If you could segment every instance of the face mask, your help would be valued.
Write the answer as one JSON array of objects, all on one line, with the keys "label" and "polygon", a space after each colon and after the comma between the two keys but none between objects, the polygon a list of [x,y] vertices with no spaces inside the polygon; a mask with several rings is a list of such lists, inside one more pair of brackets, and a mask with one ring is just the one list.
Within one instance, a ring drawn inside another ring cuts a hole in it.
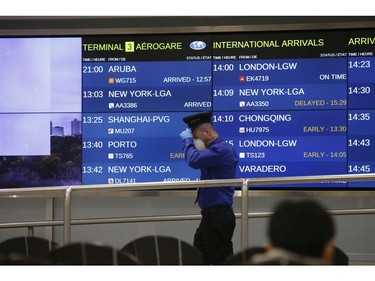
[{"label": "face mask", "polygon": [[195,147],[199,150],[205,150],[206,148],[202,140],[198,139],[194,139],[194,143]]}]

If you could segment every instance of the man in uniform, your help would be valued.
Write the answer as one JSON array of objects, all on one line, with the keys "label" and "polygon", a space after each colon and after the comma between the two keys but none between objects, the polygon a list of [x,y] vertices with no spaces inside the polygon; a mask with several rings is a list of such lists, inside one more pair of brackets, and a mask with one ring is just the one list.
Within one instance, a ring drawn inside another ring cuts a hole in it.
[{"label": "man in uniform", "polygon": [[[227,179],[235,179],[238,160],[237,154],[234,150],[233,146],[220,137],[212,125],[212,112],[204,112],[184,117],[183,120],[189,127],[180,134],[183,141],[183,150],[186,162],[192,169],[200,169],[201,173],[200,180]],[[201,251],[204,257],[204,264],[222,264],[229,256],[233,255],[233,249],[232,238],[235,227],[235,217],[232,206],[233,202],[234,187],[208,187],[199,189],[197,198],[198,204],[201,209],[202,218],[194,236],[194,246]]]}]

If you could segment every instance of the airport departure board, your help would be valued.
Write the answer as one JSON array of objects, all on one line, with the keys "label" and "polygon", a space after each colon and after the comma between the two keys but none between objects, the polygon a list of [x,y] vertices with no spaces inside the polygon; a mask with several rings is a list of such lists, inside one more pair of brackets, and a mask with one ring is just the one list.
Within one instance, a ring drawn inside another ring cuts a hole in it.
[{"label": "airport departure board", "polygon": [[[221,136],[233,145],[239,156],[237,178],[281,177],[288,176],[375,173],[375,29],[346,30],[329,30],[171,34],[158,34],[85,36],[74,39],[79,49],[79,72],[74,68],[81,80],[75,102],[79,107],[67,111],[72,115],[71,134],[77,137],[81,154],[78,161],[70,159],[70,167],[76,166],[80,172],[64,172],[65,181],[69,183],[69,175],[79,184],[117,184],[156,181],[187,181],[199,179],[200,171],[189,168],[185,162],[179,133],[187,127],[182,120],[184,116],[205,111],[213,111],[213,125]],[[261,189],[310,188],[324,189],[375,188],[375,182],[348,183],[344,182],[323,183],[264,186],[252,187]],[[59,135],[59,126],[51,125],[51,156]],[[66,112],[60,109],[50,113],[52,117]],[[14,153],[10,156],[2,152],[8,162],[16,157]],[[45,177],[56,177],[57,173],[51,171]]]}]

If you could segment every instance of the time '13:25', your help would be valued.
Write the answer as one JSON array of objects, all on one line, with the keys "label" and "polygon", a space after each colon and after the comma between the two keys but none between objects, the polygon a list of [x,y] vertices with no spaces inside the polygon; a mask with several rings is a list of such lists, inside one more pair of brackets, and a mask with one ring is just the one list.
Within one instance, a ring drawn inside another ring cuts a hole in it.
[{"label": "time '13:25'", "polygon": [[82,121],[85,124],[99,124],[103,123],[103,117],[101,116],[83,116]]}]

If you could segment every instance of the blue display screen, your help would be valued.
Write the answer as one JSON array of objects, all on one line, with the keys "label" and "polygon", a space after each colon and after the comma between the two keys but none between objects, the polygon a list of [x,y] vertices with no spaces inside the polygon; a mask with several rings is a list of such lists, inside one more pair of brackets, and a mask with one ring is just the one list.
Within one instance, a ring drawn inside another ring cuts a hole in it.
[{"label": "blue display screen", "polygon": [[[207,48],[193,51],[183,36],[165,36],[158,39],[171,47],[171,42],[181,42],[181,52],[175,51],[174,55],[159,56],[151,61],[145,61],[141,53],[163,52],[159,50],[143,49],[141,42],[154,42],[155,36],[123,38],[117,42],[132,42],[129,61],[113,63],[107,59],[116,57],[119,52],[100,52],[104,59],[101,63],[90,61],[94,58],[88,51],[82,55],[90,54],[83,66],[89,73],[83,73],[83,118],[99,117],[103,120],[101,124],[84,123],[84,143],[102,141],[104,148],[83,148],[83,165],[103,167],[102,176],[84,173],[83,182],[139,182],[145,181],[192,180],[199,178],[199,172],[185,166],[179,133],[185,128],[181,118],[195,111],[213,111],[213,123],[218,133],[235,147],[240,159],[236,177],[269,177],[358,173],[370,173],[374,171],[372,144],[375,130],[372,124],[375,95],[372,82],[375,72],[372,45],[365,47],[367,54],[364,58],[354,52],[355,48],[349,43],[359,41],[347,32],[328,32],[241,34],[218,34],[194,38],[195,42],[201,42]],[[354,183],[337,182],[291,185],[286,188],[325,188],[374,187],[374,183]],[[108,40],[103,37],[94,41],[88,37],[86,44],[99,44]],[[100,98],[85,97],[88,91],[103,93]],[[114,172],[112,166],[122,167],[122,173]],[[155,172],[162,165],[169,168],[163,171]],[[285,188],[277,185],[262,188]],[[120,54],[128,61],[126,51]],[[113,69],[124,70],[114,73]],[[159,46],[150,44],[150,48]],[[91,71],[100,68],[100,72]]]},{"label": "blue display screen", "polygon": [[[213,111],[213,126],[225,140],[233,145],[239,156],[236,178],[247,178],[375,173],[375,59],[374,30],[362,30],[347,30],[216,33],[91,36],[51,39],[50,48],[36,58],[44,71],[38,76],[34,76],[35,83],[29,83],[28,73],[37,69],[33,67],[17,81],[25,81],[18,85],[7,72],[0,72],[2,99],[10,101],[0,105],[0,121],[7,126],[0,132],[5,136],[1,142],[0,187],[47,186],[70,184],[109,184],[164,181],[188,181],[200,179],[200,171],[189,168],[185,162],[180,134],[186,127],[182,117],[199,112]],[[322,183],[256,186],[251,187],[258,189],[346,189],[375,188],[375,182],[323,182]],[[26,143],[17,145],[8,127],[16,121],[23,124]],[[30,47],[27,38],[20,42],[14,39],[0,39],[0,47],[16,50],[11,44],[25,44],[25,50]],[[28,137],[31,122],[44,125],[34,129],[35,137]],[[35,42],[35,49],[46,43],[44,37]],[[25,95],[33,90],[39,98],[33,99]],[[0,56],[1,63],[9,62],[9,56]],[[5,87],[4,81],[11,81],[13,86]],[[15,69],[13,73],[20,73],[22,69]],[[23,100],[19,92],[25,93]]]}]

